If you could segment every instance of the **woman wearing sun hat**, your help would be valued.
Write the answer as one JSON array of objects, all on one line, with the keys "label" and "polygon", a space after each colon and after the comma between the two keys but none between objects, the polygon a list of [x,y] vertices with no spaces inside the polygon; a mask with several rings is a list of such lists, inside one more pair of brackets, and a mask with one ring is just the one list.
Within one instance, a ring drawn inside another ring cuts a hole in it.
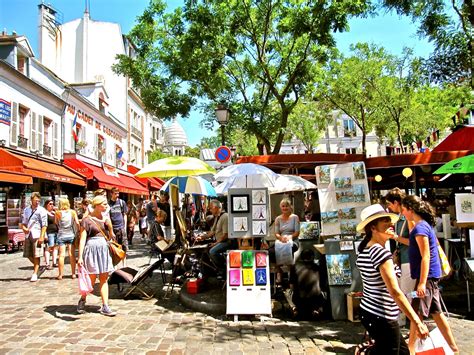
[{"label": "woman wearing sun hat", "polygon": [[363,295],[360,307],[360,315],[362,323],[375,343],[371,353],[380,354],[410,354],[407,345],[400,333],[400,328],[398,322],[398,314],[401,309],[416,327],[418,337],[425,338],[428,334],[428,329],[420,319],[399,287],[391,252],[384,247],[387,240],[393,237],[393,224],[398,220],[399,216],[393,213],[387,213],[380,204],[375,204],[361,210],[361,221],[357,227],[357,231],[366,234],[358,249],[359,253],[357,258],[356,265],[360,271],[363,284]]}]

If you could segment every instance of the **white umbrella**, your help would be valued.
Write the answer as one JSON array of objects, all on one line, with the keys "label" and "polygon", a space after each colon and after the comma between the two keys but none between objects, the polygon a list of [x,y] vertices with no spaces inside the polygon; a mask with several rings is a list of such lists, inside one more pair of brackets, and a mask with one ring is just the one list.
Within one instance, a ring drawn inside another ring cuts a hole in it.
[{"label": "white umbrella", "polygon": [[[229,166],[218,172],[215,176],[215,180],[220,181],[226,184],[226,191],[230,188],[256,188],[271,187],[275,186],[277,179],[280,175],[265,167],[257,164],[249,163],[243,163]],[[215,192],[218,192],[217,188]]]},{"label": "white umbrella", "polygon": [[282,193],[286,192],[295,191],[303,191],[312,189],[316,189],[317,187],[316,185],[301,177],[296,175],[292,175],[280,174],[278,178],[274,187],[270,187],[269,190],[270,194]]}]

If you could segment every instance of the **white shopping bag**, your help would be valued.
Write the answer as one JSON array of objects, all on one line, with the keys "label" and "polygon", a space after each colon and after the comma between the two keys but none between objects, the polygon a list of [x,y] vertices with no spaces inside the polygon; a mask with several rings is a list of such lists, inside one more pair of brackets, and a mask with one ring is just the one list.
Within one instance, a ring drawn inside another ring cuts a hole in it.
[{"label": "white shopping bag", "polygon": [[294,259],[292,251],[293,243],[291,240],[285,243],[280,242],[282,241],[276,240],[275,243],[275,248],[276,264],[279,265],[293,265],[294,263]]},{"label": "white shopping bag", "polygon": [[422,340],[418,338],[415,343],[415,353],[419,352],[429,350],[436,348],[441,347],[443,348],[446,355],[452,355],[454,354],[441,333],[438,327],[437,327],[431,331],[428,338]]}]

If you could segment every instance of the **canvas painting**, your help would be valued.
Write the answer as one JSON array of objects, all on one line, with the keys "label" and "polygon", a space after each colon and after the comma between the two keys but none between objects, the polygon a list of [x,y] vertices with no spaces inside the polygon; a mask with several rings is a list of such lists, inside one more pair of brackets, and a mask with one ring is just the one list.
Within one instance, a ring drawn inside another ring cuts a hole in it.
[{"label": "canvas painting", "polygon": [[338,214],[340,219],[355,219],[356,217],[356,212],[355,208],[343,208],[338,210]]},{"label": "canvas painting", "polygon": [[349,177],[336,177],[334,180],[335,187],[340,189],[343,188],[351,188],[352,186],[352,179]]},{"label": "canvas painting", "polygon": [[300,232],[299,239],[318,239],[319,237],[319,223],[317,222],[301,222],[300,225]]},{"label": "canvas painting", "polygon": [[341,222],[340,226],[341,234],[348,235],[355,235],[356,233],[356,229],[357,223],[354,221],[343,221],[345,222]]},{"label": "canvas painting", "polygon": [[253,221],[253,227],[252,234],[255,235],[262,235],[262,236],[266,235],[267,232],[266,221]]},{"label": "canvas painting", "polygon": [[254,284],[254,274],[253,269],[244,269],[242,270],[243,276],[243,282],[242,282],[244,286],[253,286]]},{"label": "canvas painting", "polygon": [[330,182],[330,170],[329,166],[320,166],[319,169],[319,183],[324,184],[329,184]]},{"label": "canvas painting", "polygon": [[267,284],[267,276],[266,269],[256,269],[255,272],[255,279],[256,285],[262,286]]},{"label": "canvas painting", "polygon": [[244,232],[248,231],[248,221],[247,217],[234,217],[233,220],[233,231],[236,232]]},{"label": "canvas painting", "polygon": [[241,264],[241,253],[237,251],[231,251],[229,254],[229,264],[230,268],[240,268]]},{"label": "canvas painting", "polygon": [[347,240],[345,241],[341,241],[340,244],[340,250],[343,251],[353,250],[354,249],[354,245],[352,240]]},{"label": "canvas painting", "polygon": [[234,270],[230,270],[229,273],[229,285],[232,286],[240,286],[241,282],[241,276],[240,269],[236,269]]},{"label": "canvas painting", "polygon": [[328,276],[328,281],[330,286],[345,285],[350,285],[352,282],[352,275],[349,254],[338,254],[336,255],[326,255],[327,268]]},{"label": "canvas painting", "polygon": [[264,190],[253,190],[252,193],[252,204],[266,204],[266,191]]},{"label": "canvas painting", "polygon": [[265,220],[267,215],[266,210],[266,205],[253,205],[252,208],[252,218],[258,220],[260,219]]},{"label": "canvas painting", "polygon": [[231,202],[232,202],[231,206],[232,210],[230,210],[234,213],[237,212],[248,212],[249,210],[249,200],[248,202],[249,196],[247,195],[233,195],[231,198]]},{"label": "canvas painting", "polygon": [[259,268],[266,267],[267,263],[267,253],[263,252],[256,252],[255,255],[256,263],[256,267]]},{"label": "canvas painting", "polygon": [[339,203],[345,203],[354,202],[354,197],[352,189],[347,191],[336,191],[336,201]]},{"label": "canvas painting", "polygon": [[353,194],[354,202],[366,202],[366,199],[365,186],[361,184],[355,184],[353,188]]},{"label": "canvas painting", "polygon": [[323,223],[334,223],[338,222],[338,212],[336,211],[330,211],[326,212],[321,212],[321,218]]},{"label": "canvas painting", "polygon": [[365,173],[364,164],[361,162],[356,162],[358,163],[353,163],[352,166],[355,180],[361,180],[366,178]]}]

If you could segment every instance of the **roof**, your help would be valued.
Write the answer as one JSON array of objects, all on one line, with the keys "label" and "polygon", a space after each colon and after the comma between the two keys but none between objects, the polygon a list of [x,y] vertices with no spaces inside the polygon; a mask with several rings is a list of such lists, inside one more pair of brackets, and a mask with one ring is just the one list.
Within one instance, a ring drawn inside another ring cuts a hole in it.
[{"label": "roof", "polygon": [[449,151],[468,150],[474,150],[474,126],[461,126],[449,135],[439,144],[431,151],[435,152]]}]

